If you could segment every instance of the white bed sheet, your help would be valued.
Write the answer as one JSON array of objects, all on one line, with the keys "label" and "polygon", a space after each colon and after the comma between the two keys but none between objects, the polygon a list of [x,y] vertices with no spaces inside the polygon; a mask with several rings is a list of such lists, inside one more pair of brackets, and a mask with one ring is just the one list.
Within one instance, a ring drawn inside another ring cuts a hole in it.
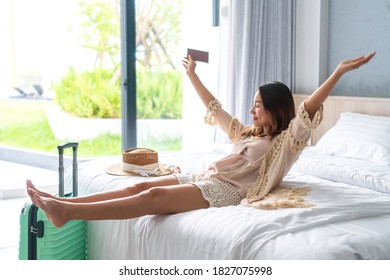
[{"label": "white bed sheet", "polygon": [[[88,258],[93,259],[269,259],[390,259],[390,195],[354,185],[327,180],[302,173],[295,165],[285,178],[285,183],[291,186],[309,186],[312,190],[305,200],[315,206],[311,208],[299,209],[261,210],[240,206],[213,208],[172,215],[146,216],[137,219],[88,222]],[[145,178],[109,176],[104,171],[107,166],[117,162],[119,157],[89,161],[79,164],[79,177],[80,195],[124,187]],[[160,162],[179,165],[183,172],[201,170],[211,162],[223,156],[223,154],[214,152],[205,153],[189,152],[168,152],[159,154]],[[70,186],[69,172],[67,172],[66,185]]]}]

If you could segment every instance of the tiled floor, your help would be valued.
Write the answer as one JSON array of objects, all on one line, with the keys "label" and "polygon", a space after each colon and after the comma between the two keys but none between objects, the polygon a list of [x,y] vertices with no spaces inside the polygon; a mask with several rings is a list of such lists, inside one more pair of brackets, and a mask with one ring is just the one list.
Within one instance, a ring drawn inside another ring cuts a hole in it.
[{"label": "tiled floor", "polygon": [[18,260],[19,229],[19,214],[24,204],[29,201],[29,200],[25,193],[25,180],[30,177],[36,185],[42,187],[50,192],[54,192],[57,187],[58,177],[58,172],[3,161],[0,161],[0,168],[1,172],[0,179],[0,219],[1,223],[0,232],[0,262],[3,260]]}]

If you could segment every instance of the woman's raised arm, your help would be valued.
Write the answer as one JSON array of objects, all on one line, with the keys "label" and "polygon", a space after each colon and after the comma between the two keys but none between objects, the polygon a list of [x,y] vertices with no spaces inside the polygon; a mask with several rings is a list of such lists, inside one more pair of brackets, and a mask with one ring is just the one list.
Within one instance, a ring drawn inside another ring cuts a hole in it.
[{"label": "woman's raised arm", "polygon": [[346,73],[350,71],[358,68],[364,64],[370,61],[372,57],[377,53],[374,52],[366,56],[362,56],[351,60],[342,61],[337,67],[334,71],[324,83],[315,91],[312,94],[305,102],[305,108],[311,119],[315,113],[330,94],[334,87],[337,83],[340,78]]},{"label": "woman's raised arm", "polygon": [[210,92],[203,84],[195,72],[196,63],[192,58],[190,55],[188,58],[183,58],[182,63],[186,70],[186,74],[187,74],[194,88],[201,100],[207,108],[208,104],[209,106],[210,101],[214,100],[215,98]]}]

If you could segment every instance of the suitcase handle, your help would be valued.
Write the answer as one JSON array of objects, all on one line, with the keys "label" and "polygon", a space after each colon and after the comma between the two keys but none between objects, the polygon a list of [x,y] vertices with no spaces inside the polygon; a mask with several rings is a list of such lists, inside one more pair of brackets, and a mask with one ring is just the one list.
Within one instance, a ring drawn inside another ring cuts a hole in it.
[{"label": "suitcase handle", "polygon": [[73,149],[73,151],[77,151],[78,145],[78,143],[76,142],[67,142],[69,143],[64,143],[60,145],[57,146],[59,153],[59,154],[63,154],[64,153],[64,149],[72,147]]},{"label": "suitcase handle", "polygon": [[77,163],[77,153],[78,143],[76,142],[69,142],[57,146],[59,154],[59,165],[58,169],[59,173],[59,194],[60,198],[65,196],[64,189],[64,162],[63,160],[64,150],[68,148],[72,148],[73,152],[73,161],[72,165],[73,169],[73,188],[72,193],[73,191],[73,197],[77,197],[78,195],[78,183],[77,174],[78,170]]}]

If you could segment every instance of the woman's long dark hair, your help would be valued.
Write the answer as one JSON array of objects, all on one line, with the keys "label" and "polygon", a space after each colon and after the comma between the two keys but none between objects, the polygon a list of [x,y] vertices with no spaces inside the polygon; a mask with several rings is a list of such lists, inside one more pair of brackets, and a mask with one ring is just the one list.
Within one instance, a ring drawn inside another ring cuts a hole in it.
[{"label": "woman's long dark hair", "polygon": [[[258,90],[262,100],[264,108],[271,122],[271,131],[268,133],[273,137],[279,134],[284,130],[287,129],[290,122],[295,116],[295,107],[293,98],[292,94],[290,90],[286,85],[282,83],[277,81],[273,81],[259,86]],[[248,130],[244,131],[242,135],[244,138],[250,135],[257,136],[263,136],[264,132],[262,128],[258,129],[251,127]]]}]

